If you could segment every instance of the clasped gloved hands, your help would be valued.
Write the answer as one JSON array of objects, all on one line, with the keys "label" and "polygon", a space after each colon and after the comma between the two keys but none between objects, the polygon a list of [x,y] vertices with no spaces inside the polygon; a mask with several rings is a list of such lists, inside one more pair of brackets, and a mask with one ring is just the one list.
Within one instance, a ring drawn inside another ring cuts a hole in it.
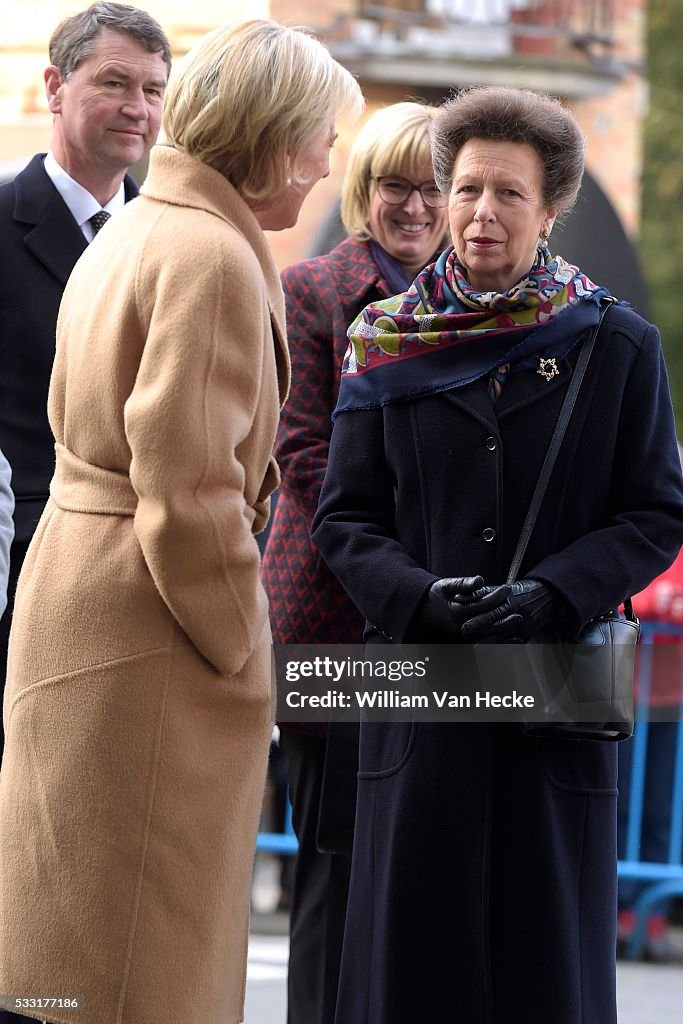
[{"label": "clasped gloved hands", "polygon": [[475,614],[484,614],[496,608],[510,592],[510,586],[486,587],[481,576],[459,578],[447,577],[436,580],[426,593],[416,613],[411,634],[419,634],[421,639],[437,642],[441,640],[452,640],[455,636],[462,640],[461,625]]},{"label": "clasped gloved hands", "polygon": [[507,593],[491,606],[490,598],[501,593],[502,587],[479,587],[480,601],[468,603],[469,617],[462,623],[462,635],[474,641],[499,642],[525,642],[562,618],[561,598],[542,582],[531,579],[523,579],[507,586]]}]

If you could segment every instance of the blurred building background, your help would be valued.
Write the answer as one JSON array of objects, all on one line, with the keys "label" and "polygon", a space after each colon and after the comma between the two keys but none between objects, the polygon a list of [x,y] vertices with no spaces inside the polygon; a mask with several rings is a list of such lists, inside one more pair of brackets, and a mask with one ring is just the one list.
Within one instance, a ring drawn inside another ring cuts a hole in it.
[{"label": "blurred building background", "polygon": [[[438,103],[454,90],[473,85],[496,83],[533,88],[559,96],[574,110],[587,135],[587,175],[577,207],[567,224],[553,233],[553,247],[644,313],[658,319],[659,310],[650,306],[641,263],[653,274],[651,263],[639,253],[643,211],[644,123],[650,105],[646,60],[649,27],[653,18],[660,43],[673,43],[671,67],[678,66],[680,48],[670,36],[678,30],[681,0],[324,0],[161,0],[139,3],[163,24],[178,58],[205,32],[233,17],[264,16],[314,29],[337,57],[358,76],[371,111],[384,104],[412,97]],[[50,130],[42,79],[50,33],[61,18],[86,6],[87,0],[4,0],[0,8],[0,176],[6,176],[35,152],[48,148]],[[330,178],[315,187],[295,229],[269,236],[280,267],[326,248],[340,237],[336,213],[339,188],[354,127],[341,125]],[[669,336],[663,331],[668,358],[683,379],[683,329],[672,315]],[[657,257],[671,235],[671,225],[664,224],[664,238],[645,232]],[[672,198],[683,198],[683,170],[672,180],[667,184]],[[680,261],[667,253],[667,294]],[[656,73],[659,51],[650,65],[650,75]],[[667,162],[660,144],[660,165]],[[681,286],[673,282],[676,300]],[[662,277],[656,267],[655,286]],[[650,207],[659,216],[657,202]]]},{"label": "blurred building background", "polygon": [[[645,0],[444,0],[325,0],[193,0],[151,0],[138,4],[159,19],[179,56],[207,30],[233,17],[264,16],[317,29],[334,54],[359,77],[370,108],[413,96],[437,103],[453,89],[474,84],[500,83],[541,89],[563,97],[573,106],[588,136],[588,168],[608,198],[628,236],[636,236],[639,226],[642,120],[645,110],[642,72],[645,41]],[[87,5],[84,0],[4,0],[0,10],[0,162],[25,157],[47,147],[50,129],[42,78],[50,33],[60,19]],[[333,178],[318,188],[306,205],[300,227],[274,240],[282,265],[305,255],[336,195],[349,139],[346,134],[338,145]]]}]

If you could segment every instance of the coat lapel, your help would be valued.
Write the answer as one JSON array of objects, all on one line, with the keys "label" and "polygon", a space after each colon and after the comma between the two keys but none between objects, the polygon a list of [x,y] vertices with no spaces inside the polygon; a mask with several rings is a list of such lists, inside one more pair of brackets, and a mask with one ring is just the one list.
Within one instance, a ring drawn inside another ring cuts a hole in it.
[{"label": "coat lapel", "polygon": [[488,427],[496,427],[496,412],[489,396],[485,380],[480,379],[442,393],[445,400],[457,406],[469,415],[483,423]]},{"label": "coat lapel", "polygon": [[467,385],[444,392],[444,398],[487,425],[492,425],[532,403],[543,399],[554,393],[558,389],[566,389],[572,374],[575,355],[574,350],[570,356],[557,362],[559,373],[548,381],[534,369],[525,370],[511,374],[507,377],[500,396],[495,404],[490,400],[486,379],[479,379]]},{"label": "coat lapel", "polygon": [[278,388],[280,407],[284,405],[289,390],[291,370],[289,352],[284,324],[277,311],[271,306],[271,321],[277,370]]},{"label": "coat lapel", "polygon": [[16,195],[14,219],[28,227],[23,241],[32,253],[61,284],[65,285],[74,265],[86,247],[86,240],[61,197],[44,170],[42,155],[36,155],[25,169],[15,178],[15,189]]},{"label": "coat lapel", "polygon": [[[54,185],[44,170],[43,154],[37,154],[15,180],[15,199],[14,220],[27,226],[24,243],[32,253],[61,284],[65,285],[75,264],[87,246],[86,239]],[[132,178],[126,175],[125,182],[126,202],[135,197],[139,192]]]},{"label": "coat lapel", "polygon": [[557,362],[558,374],[547,380],[538,372],[538,368],[526,370],[510,374],[505,382],[500,396],[496,403],[496,414],[499,420],[503,420],[507,416],[525,407],[550,395],[558,389],[566,389],[571,378],[573,366],[579,346],[576,346],[576,352],[572,351],[571,358],[567,357]]}]

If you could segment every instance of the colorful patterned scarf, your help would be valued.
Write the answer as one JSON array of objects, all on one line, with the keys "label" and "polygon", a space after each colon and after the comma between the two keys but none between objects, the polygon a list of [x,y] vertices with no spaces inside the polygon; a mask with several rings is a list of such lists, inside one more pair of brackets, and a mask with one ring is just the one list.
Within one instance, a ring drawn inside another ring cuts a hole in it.
[{"label": "colorful patterned scarf", "polygon": [[539,361],[564,358],[588,329],[598,322],[601,296],[608,293],[559,256],[552,256],[547,248],[539,249],[532,270],[505,293],[475,291],[467,281],[464,269],[450,247],[419,274],[406,292],[366,307],[348,330],[349,346],[344,360],[338,403],[334,415],[349,410],[377,408],[391,402],[463,386],[479,378],[488,378],[494,369],[508,363],[510,373],[539,368]]}]

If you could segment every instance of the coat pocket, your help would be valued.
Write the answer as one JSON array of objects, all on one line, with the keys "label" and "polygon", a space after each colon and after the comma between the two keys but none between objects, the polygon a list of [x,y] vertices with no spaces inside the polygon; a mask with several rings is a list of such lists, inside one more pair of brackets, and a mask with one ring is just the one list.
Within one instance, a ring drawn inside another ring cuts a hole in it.
[{"label": "coat pocket", "polygon": [[361,727],[359,766],[359,779],[378,778],[385,777],[396,773],[407,763],[414,749],[416,722],[392,722],[386,723],[364,722]]},{"label": "coat pocket", "polygon": [[545,775],[554,786],[561,789],[585,793],[595,793],[599,795],[612,795],[617,793],[617,744],[588,740],[544,739],[528,738],[525,742],[542,744],[541,753]]}]

